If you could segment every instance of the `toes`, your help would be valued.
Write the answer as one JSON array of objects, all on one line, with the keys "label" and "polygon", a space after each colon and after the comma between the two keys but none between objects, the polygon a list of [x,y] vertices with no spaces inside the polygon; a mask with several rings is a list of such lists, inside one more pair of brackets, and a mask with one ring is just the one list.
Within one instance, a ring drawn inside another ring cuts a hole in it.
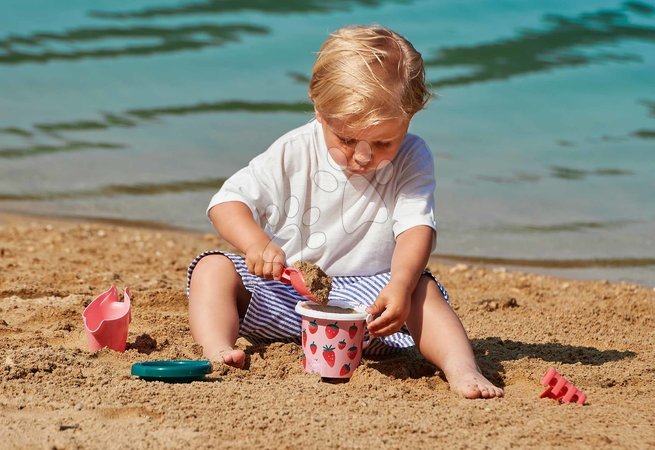
[{"label": "toes", "polygon": [[474,379],[473,381],[465,385],[460,389],[455,388],[462,396],[468,399],[478,399],[476,398],[488,399],[505,396],[503,390],[491,384],[485,379]]},{"label": "toes", "polygon": [[481,388],[482,396],[484,398],[494,398],[501,397],[504,395],[503,390],[492,385],[490,386]]},{"label": "toes", "polygon": [[483,395],[477,384],[470,384],[465,387],[465,388],[461,390],[461,393],[465,398],[470,399],[474,399],[479,398]]},{"label": "toes", "polygon": [[237,368],[243,368],[245,361],[245,353],[240,350],[234,350],[227,352],[222,355],[223,362],[228,365]]},{"label": "toes", "polygon": [[211,353],[203,352],[205,356],[209,359],[213,361],[237,368],[243,368],[245,364],[245,354],[242,350],[236,349],[225,349]]}]

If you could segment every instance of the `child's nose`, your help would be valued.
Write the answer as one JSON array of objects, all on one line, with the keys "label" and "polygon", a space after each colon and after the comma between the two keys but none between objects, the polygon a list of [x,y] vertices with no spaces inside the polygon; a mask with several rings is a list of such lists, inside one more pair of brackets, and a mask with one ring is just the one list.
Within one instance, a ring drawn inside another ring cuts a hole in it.
[{"label": "child's nose", "polygon": [[356,146],[354,152],[353,157],[356,163],[362,166],[369,164],[372,158],[370,145],[365,141],[359,141]]}]

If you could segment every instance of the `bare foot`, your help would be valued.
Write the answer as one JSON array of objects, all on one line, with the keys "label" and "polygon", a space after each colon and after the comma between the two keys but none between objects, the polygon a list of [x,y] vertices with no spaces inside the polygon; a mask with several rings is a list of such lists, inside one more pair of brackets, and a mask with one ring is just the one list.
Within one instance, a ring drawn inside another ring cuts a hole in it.
[{"label": "bare foot", "polygon": [[446,374],[451,390],[466,398],[471,399],[481,398],[486,399],[499,397],[503,397],[504,393],[502,389],[495,386],[481,374],[478,368],[469,368],[454,371]]},{"label": "bare foot", "polygon": [[243,350],[232,348],[228,348],[226,349],[218,350],[211,352],[203,352],[207,358],[215,362],[222,363],[235,368],[243,369],[245,362],[245,353]]}]

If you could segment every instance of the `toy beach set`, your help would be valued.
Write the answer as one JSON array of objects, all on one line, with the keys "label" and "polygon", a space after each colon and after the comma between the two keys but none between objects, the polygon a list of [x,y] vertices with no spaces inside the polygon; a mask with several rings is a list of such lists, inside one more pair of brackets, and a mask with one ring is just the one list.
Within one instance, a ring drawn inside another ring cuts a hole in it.
[{"label": "toy beach set", "polygon": [[[90,351],[95,352],[105,347],[118,352],[124,352],[126,348],[129,325],[131,321],[131,300],[129,288],[125,288],[123,301],[119,297],[117,287],[112,285],[109,289],[98,296],[86,307],[82,315],[87,343]],[[150,361],[134,364],[131,370],[131,374],[148,381],[187,382],[202,380],[204,376],[212,371],[211,363],[207,361],[183,360],[166,360],[164,361]]]},{"label": "toy beach set", "polygon": [[[366,323],[371,318],[365,311],[353,309],[348,305],[327,300],[332,279],[317,267],[304,262],[292,267],[284,268],[281,280],[293,286],[306,300],[298,303],[294,309],[301,317],[301,338],[302,352],[301,363],[306,374],[320,374],[322,381],[348,381],[361,362],[363,350],[369,345],[369,340]],[[127,346],[128,331],[132,316],[130,291],[126,286],[122,301],[115,286],[111,286],[108,290],[97,296],[83,311],[82,316],[88,348],[93,352],[106,348],[123,353]],[[201,380],[212,371],[212,364],[206,360],[162,360],[137,363],[131,367],[131,375],[146,381],[159,381],[173,383],[185,383]],[[587,396],[555,369],[550,367],[540,381],[545,388],[539,398],[550,398],[562,403],[585,404]]]}]

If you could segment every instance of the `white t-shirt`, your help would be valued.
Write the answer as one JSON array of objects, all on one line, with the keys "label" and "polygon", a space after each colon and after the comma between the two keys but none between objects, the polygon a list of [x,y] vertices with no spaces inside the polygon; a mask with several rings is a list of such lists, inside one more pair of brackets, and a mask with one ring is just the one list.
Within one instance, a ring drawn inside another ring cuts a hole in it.
[{"label": "white t-shirt", "polygon": [[366,175],[346,174],[329,155],[321,124],[314,120],[309,123],[285,134],[243,168],[228,179],[212,198],[207,210],[220,203],[238,201],[249,206],[256,221],[286,254],[288,266],[299,260],[315,263],[331,276],[366,276],[389,271],[396,237],[404,231],[415,226],[426,225],[436,230],[434,215],[434,198],[435,180],[432,154],[424,141],[415,135],[407,134],[394,160],[386,166]]}]

